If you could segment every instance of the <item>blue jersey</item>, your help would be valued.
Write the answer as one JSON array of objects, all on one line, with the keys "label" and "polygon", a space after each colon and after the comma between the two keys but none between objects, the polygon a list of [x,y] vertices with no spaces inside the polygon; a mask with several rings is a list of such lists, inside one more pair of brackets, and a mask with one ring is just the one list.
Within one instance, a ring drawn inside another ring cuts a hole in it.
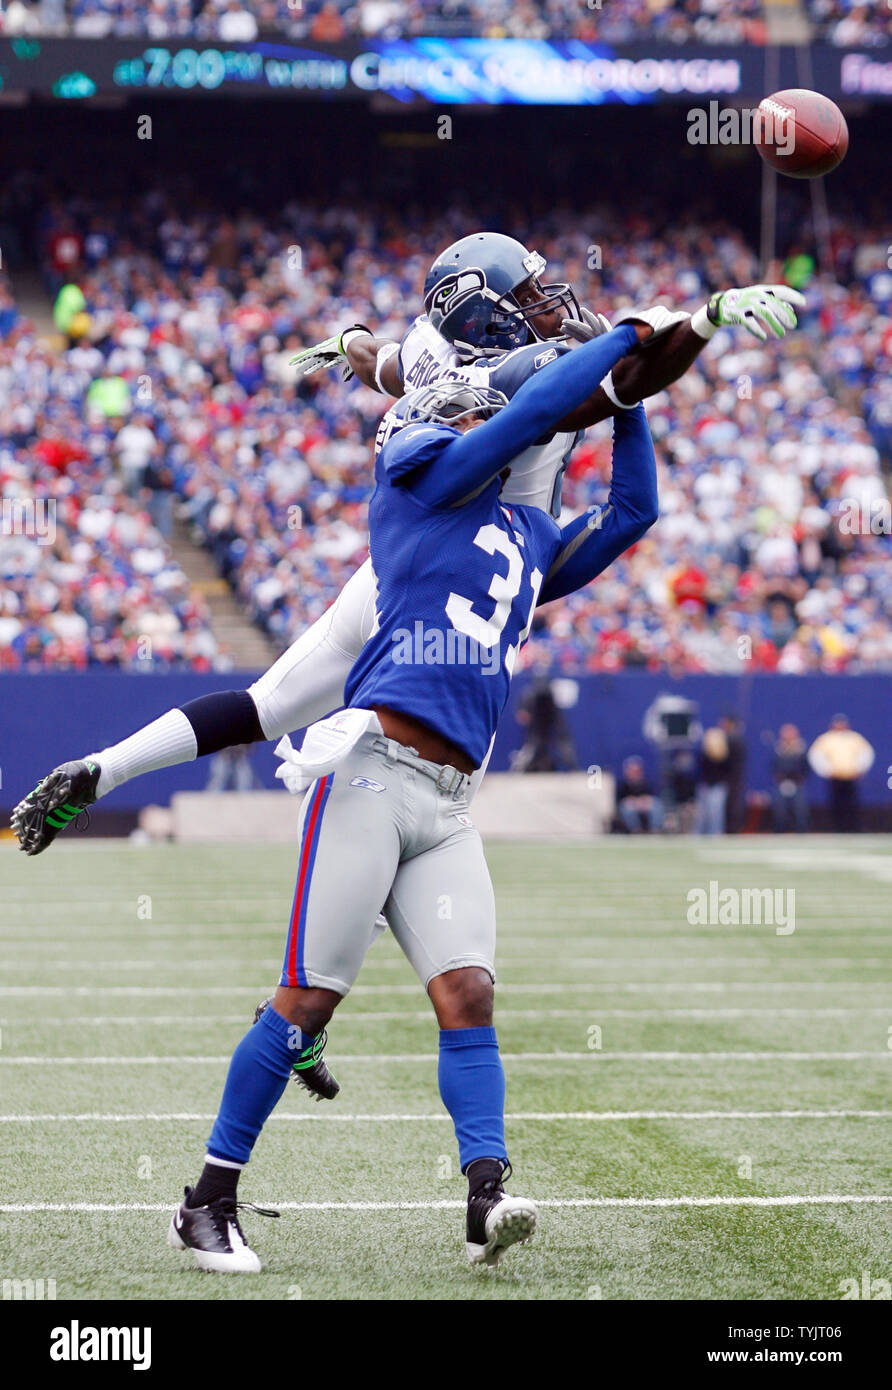
[{"label": "blue jersey", "polygon": [[393,484],[402,465],[423,447],[428,463],[436,467],[436,457],[460,435],[448,426],[408,426],[384,452],[369,513],[371,558],[378,584],[377,628],[364,647],[346,683],[346,702],[355,706],[384,705],[410,715],[462,747],[477,766],[483,760],[505,701],[517,652],[527,634],[544,579],[561,545],[561,533],[555,521],[537,508],[509,509],[499,501],[500,481],[497,477],[474,499],[459,507],[427,508],[410,489]]},{"label": "blue jersey", "polygon": [[[436,380],[457,379],[497,389],[511,399],[525,382],[572,348],[563,340],[532,343],[510,351],[461,363],[451,346],[423,318],[417,319],[403,339],[398,357],[398,368],[407,393]],[[563,477],[573,451],[582,435],[580,431],[560,431],[552,428],[519,453],[512,462],[511,474],[503,491],[504,500],[510,505],[531,505],[541,507],[555,517],[560,515]],[[383,416],[375,448],[380,449],[393,432],[404,425],[400,402],[396,402]]]},{"label": "blue jersey", "polygon": [[613,364],[638,341],[633,327],[625,325],[553,362],[520,388],[512,402],[494,417],[463,435],[448,425],[410,423],[387,439],[375,460],[376,488],[369,508],[370,552],[378,584],[377,627],[354,665],[346,685],[346,702],[353,706],[384,705],[411,716],[459,746],[477,766],[485,756],[507,697],[512,670],[540,598],[556,597],[594,576],[652,523],[655,511],[653,450],[641,407],[617,421],[616,470],[620,441],[632,462],[627,484],[594,527],[586,516],[562,529],[538,507],[508,507],[500,496],[503,471],[514,457],[586,398]]}]

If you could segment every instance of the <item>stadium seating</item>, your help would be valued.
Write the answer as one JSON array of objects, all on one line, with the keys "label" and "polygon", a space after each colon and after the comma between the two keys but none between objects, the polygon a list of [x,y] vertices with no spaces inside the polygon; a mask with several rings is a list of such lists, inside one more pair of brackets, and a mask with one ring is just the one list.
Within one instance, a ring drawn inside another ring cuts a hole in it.
[{"label": "stadium seating", "polygon": [[[371,320],[382,335],[400,337],[432,253],[460,220],[459,211],[390,233],[385,209],[291,204],[272,220],[178,206],[156,188],[126,214],[102,203],[55,204],[44,220],[45,275],[54,289],[62,279],[51,258],[60,227],[79,238],[81,264],[71,267],[85,293],[95,345],[43,348],[21,321],[0,346],[0,375],[8,389],[0,420],[0,472],[4,485],[60,497],[57,549],[31,547],[31,575],[46,575],[44,612],[23,615],[22,538],[4,538],[0,662],[138,662],[136,636],[152,628],[163,660],[201,667],[216,657],[200,605],[190,604],[149,517],[167,476],[198,541],[207,546],[247,611],[281,648],[323,611],[364,555],[371,441],[385,400],[336,374],[314,377],[297,392],[287,362],[297,348],[357,319]],[[540,614],[526,656],[569,672],[637,667],[715,672],[761,669],[785,672],[882,670],[891,668],[889,528],[845,525],[855,503],[862,518],[886,504],[882,468],[892,462],[892,284],[880,231],[839,224],[834,233],[840,284],[813,277],[801,332],[778,347],[722,332],[683,381],[648,406],[660,462],[662,517],[656,529],[593,587]],[[716,286],[759,278],[754,256],[737,233],[716,225],[660,229],[638,218],[624,225],[601,210],[551,215],[530,238],[549,258],[551,273],[574,282],[584,300],[604,311],[659,301],[693,309]],[[592,431],[574,458],[565,485],[565,504],[575,509],[606,499],[610,425]],[[123,379],[135,401],[127,432],[92,408],[106,379]],[[54,631],[55,596],[66,586],[84,623],[63,623],[81,640],[76,657]],[[587,270],[586,245],[594,225],[613,249],[603,273]],[[113,614],[95,598],[99,571],[122,597]],[[144,378],[163,384],[149,403],[135,399]],[[301,268],[292,267],[281,247],[302,246]]]},{"label": "stadium seating", "polygon": [[54,5],[35,5],[13,0],[0,18],[0,34],[66,33],[89,39],[145,35],[156,40],[186,38],[247,42],[273,34],[324,42],[368,38],[397,38],[429,34],[542,39],[563,37],[617,43],[648,40],[672,43],[764,43],[761,0],[610,0],[609,4],[588,6],[576,0],[398,0],[240,0],[154,0],[147,6],[132,0],[62,0]]}]

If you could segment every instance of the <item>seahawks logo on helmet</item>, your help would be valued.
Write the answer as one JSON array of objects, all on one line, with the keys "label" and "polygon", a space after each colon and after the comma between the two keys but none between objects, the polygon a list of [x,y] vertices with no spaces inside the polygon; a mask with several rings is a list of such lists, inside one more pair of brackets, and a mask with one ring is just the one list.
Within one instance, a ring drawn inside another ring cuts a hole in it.
[{"label": "seahawks logo on helmet", "polygon": [[428,313],[438,312],[444,316],[456,308],[472,295],[487,288],[486,276],[480,268],[468,268],[446,277],[438,284],[431,297],[428,307]]}]

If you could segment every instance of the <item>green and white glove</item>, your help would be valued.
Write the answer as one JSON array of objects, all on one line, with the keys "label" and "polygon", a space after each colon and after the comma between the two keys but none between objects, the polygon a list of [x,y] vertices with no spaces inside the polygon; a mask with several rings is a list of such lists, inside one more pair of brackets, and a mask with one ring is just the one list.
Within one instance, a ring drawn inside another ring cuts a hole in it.
[{"label": "green and white glove", "polygon": [[323,369],[328,369],[344,363],[345,369],[342,380],[347,381],[355,375],[347,360],[346,353],[348,343],[358,336],[374,336],[369,328],[357,323],[336,335],[301,352],[291,359],[289,365],[295,366],[297,378],[301,379]]},{"label": "green and white glove", "polygon": [[802,294],[786,285],[755,285],[741,288],[734,288],[714,294],[707,303],[692,316],[691,328],[703,338],[709,338],[721,326],[742,326],[760,341],[766,341],[771,336],[781,339],[788,330],[797,327],[795,308],[803,309],[807,302]]}]

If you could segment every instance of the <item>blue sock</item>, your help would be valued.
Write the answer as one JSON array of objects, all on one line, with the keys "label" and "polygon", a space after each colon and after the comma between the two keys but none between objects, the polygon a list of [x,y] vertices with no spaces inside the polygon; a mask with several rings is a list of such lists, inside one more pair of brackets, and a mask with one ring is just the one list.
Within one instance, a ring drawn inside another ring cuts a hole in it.
[{"label": "blue sock", "polygon": [[505,1079],[495,1029],[491,1026],[440,1031],[438,1079],[441,1098],[454,1123],[462,1171],[476,1158],[489,1157],[507,1161],[504,1126]]},{"label": "blue sock", "polygon": [[233,1054],[219,1110],[208,1144],[208,1155],[233,1162],[246,1163],[264,1123],[280,1099],[290,1075],[292,1066],[304,1044],[305,1036],[272,1008],[271,1004],[244,1036]]}]

